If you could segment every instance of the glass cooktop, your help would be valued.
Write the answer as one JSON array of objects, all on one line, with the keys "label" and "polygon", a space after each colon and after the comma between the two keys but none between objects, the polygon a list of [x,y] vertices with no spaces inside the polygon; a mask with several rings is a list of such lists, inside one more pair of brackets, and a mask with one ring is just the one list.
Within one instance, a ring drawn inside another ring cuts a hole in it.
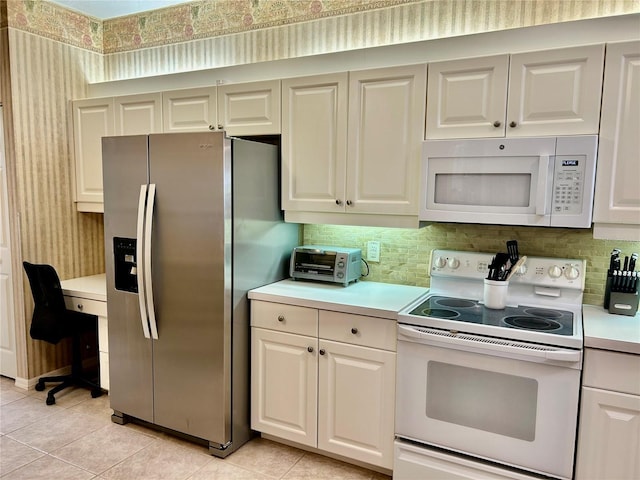
[{"label": "glass cooktop", "polygon": [[441,296],[431,296],[409,313],[411,315],[494,326],[547,333],[551,334],[572,336],[573,332],[573,312],[528,306],[508,307],[502,310],[487,309],[478,301]]}]

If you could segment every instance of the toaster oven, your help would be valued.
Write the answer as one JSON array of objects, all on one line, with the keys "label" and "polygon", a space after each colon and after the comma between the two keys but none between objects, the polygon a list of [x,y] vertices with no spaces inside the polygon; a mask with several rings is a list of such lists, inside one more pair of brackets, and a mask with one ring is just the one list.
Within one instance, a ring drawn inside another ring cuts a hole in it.
[{"label": "toaster oven", "polygon": [[361,249],[326,246],[307,245],[295,247],[292,253],[290,263],[290,277],[294,279],[302,279],[338,283],[347,286],[350,282],[359,280],[361,273]]}]

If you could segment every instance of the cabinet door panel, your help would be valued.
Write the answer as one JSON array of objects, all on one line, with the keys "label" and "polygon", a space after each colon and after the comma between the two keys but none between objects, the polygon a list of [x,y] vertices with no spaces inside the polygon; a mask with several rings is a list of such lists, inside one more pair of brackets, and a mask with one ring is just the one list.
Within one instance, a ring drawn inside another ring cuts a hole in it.
[{"label": "cabinet door panel", "polygon": [[76,173],[76,199],[78,203],[78,211],[103,211],[102,143],[101,137],[114,135],[114,106],[112,97],[74,101],[72,105],[73,110],[74,146]]},{"label": "cabinet door panel", "polygon": [[630,395],[583,387],[582,392],[576,471],[576,479],[607,479],[640,478],[640,423],[640,396]]},{"label": "cabinet door panel", "polygon": [[508,54],[488,57],[433,63],[428,66],[426,125],[426,139],[434,139],[493,137],[502,137],[505,133],[505,120],[509,58]]},{"label": "cabinet door panel", "polygon": [[318,444],[317,448],[387,468],[392,468],[393,463],[395,372],[396,354],[392,352],[320,340],[319,373]]},{"label": "cabinet door panel", "polygon": [[347,213],[368,213],[417,215],[419,166],[423,134],[426,91],[426,65],[411,66],[355,72],[350,73],[349,108],[349,129],[346,208]]},{"label": "cabinet door panel", "polygon": [[345,197],[347,108],[347,73],[288,79],[282,81],[282,205],[284,210],[298,210],[316,212],[343,212]]},{"label": "cabinet door panel", "polygon": [[317,430],[317,339],[256,328],[252,328],[251,351],[251,427],[256,430],[310,446],[316,446]]},{"label": "cabinet door panel", "polygon": [[507,136],[598,134],[604,52],[604,45],[589,46],[515,54],[511,56],[507,118]]},{"label": "cabinet door panel", "polygon": [[115,114],[115,135],[139,135],[162,132],[162,96],[159,92],[152,94],[144,94],[116,97],[114,98]]},{"label": "cabinet door panel", "polygon": [[227,131],[229,135],[258,135],[281,134],[281,122],[280,80],[224,85],[218,87],[218,115],[220,127]]},{"label": "cabinet door panel", "polygon": [[640,174],[640,162],[638,158],[640,147],[640,41],[607,45],[607,57],[603,93],[603,98],[594,207],[594,223],[627,224],[634,228],[635,235],[625,239],[640,241],[640,231],[637,227],[640,223],[640,190],[637,185]]},{"label": "cabinet door panel", "polygon": [[217,106],[216,87],[206,87],[202,88],[197,88],[163,92],[163,132],[180,132],[207,131],[211,129],[215,129],[217,125]]}]

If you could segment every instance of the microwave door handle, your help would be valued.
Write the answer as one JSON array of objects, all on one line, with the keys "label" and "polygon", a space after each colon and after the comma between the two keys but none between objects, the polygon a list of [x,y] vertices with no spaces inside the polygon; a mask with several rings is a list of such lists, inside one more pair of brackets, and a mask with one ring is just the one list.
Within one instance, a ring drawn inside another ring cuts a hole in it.
[{"label": "microwave door handle", "polygon": [[541,155],[539,161],[538,181],[536,195],[536,215],[544,216],[548,214],[549,190],[552,186],[549,185],[550,175],[549,177],[550,155]]}]

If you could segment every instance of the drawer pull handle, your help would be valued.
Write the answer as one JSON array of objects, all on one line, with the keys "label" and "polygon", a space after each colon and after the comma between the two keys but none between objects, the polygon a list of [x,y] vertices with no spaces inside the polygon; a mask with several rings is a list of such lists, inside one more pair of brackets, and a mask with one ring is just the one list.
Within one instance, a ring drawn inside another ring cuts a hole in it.
[{"label": "drawer pull handle", "polygon": [[319,351],[320,355],[325,355],[325,353],[326,353],[324,349],[320,349]]},{"label": "drawer pull handle", "polygon": [[356,334],[358,333],[358,329],[354,327],[352,328],[351,329],[351,333],[355,335]]},{"label": "drawer pull handle", "polygon": [[278,319],[279,322],[283,322],[285,319],[286,318],[282,315],[279,315],[277,319]]},{"label": "drawer pull handle", "polygon": [[78,310],[83,310],[83,304],[78,304],[77,306]]},{"label": "drawer pull handle", "polygon": [[308,346],[307,350],[308,350],[309,353],[312,353],[314,349],[313,348],[312,346]]}]

